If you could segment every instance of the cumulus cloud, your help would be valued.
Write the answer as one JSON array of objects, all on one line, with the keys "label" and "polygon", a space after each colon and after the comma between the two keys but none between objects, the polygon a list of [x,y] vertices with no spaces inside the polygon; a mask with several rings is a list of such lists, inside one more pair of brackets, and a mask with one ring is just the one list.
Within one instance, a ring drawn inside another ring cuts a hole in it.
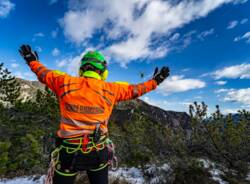
[{"label": "cumulus cloud", "polygon": [[248,33],[247,31],[244,35],[240,36],[234,38],[234,42],[237,42],[243,40],[247,43],[250,43],[250,30]]},{"label": "cumulus cloud", "polygon": [[60,55],[60,50],[58,48],[54,48],[51,53],[53,57],[54,55],[55,57]]},{"label": "cumulus cloud", "polygon": [[184,76],[183,76],[175,75],[177,76],[172,76],[165,80],[158,88],[160,93],[161,93],[164,95],[168,95],[173,93],[189,91],[190,90],[204,88],[206,85],[207,84],[203,81],[196,79],[188,78],[184,78]]},{"label": "cumulus cloud", "polygon": [[[72,56],[64,57],[63,59],[59,60],[56,61],[56,66],[60,68],[65,68],[67,73],[74,76],[78,75],[78,70],[80,66],[80,62],[83,55],[86,51],[81,54],[82,55]],[[90,50],[92,49],[87,49]]]},{"label": "cumulus cloud", "polygon": [[250,79],[250,64],[244,63],[243,64],[237,65],[226,67],[222,69],[216,71],[212,74],[215,79],[227,78],[236,79],[238,78],[243,79]]},{"label": "cumulus cloud", "polygon": [[0,0],[0,18],[4,18],[7,17],[10,12],[15,8],[15,4],[13,3],[9,0]]},{"label": "cumulus cloud", "polygon": [[238,21],[236,20],[234,20],[230,22],[229,23],[227,27],[227,29],[231,29],[235,28],[238,24]]},{"label": "cumulus cloud", "polygon": [[126,0],[122,2],[115,0],[106,0],[102,1],[96,0],[89,1],[77,0],[71,0],[70,3],[69,9],[64,15],[60,22],[60,24],[64,30],[64,34],[68,39],[77,44],[81,44],[84,43],[95,36],[98,31],[106,31],[105,39],[108,39],[109,43],[103,50],[111,56],[118,59],[121,64],[125,65],[132,60],[148,58],[156,58],[165,56],[171,49],[171,43],[161,43],[161,36],[172,36],[171,33],[194,20],[207,16],[210,12],[226,3],[239,2],[238,0],[204,0],[196,1],[194,0],[186,1],[142,0]]},{"label": "cumulus cloud", "polygon": [[224,99],[226,101],[233,102],[237,102],[248,105],[250,104],[250,88],[244,88],[246,89],[241,89],[229,91],[226,95]]}]

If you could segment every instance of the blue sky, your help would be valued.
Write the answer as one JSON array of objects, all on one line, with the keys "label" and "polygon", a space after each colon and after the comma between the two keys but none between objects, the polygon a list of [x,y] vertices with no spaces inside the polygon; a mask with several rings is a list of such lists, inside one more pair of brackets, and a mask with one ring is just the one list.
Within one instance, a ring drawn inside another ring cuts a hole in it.
[{"label": "blue sky", "polygon": [[[246,0],[159,0],[127,0],[121,1],[113,0],[93,1],[81,0],[0,0],[0,61],[17,76],[26,79],[32,80],[36,79],[17,52],[18,47],[24,43],[30,44],[39,54],[41,62],[50,68],[64,71],[72,75],[76,75],[81,55],[88,50],[96,49],[104,53],[109,62],[109,76],[108,81],[127,81],[131,83],[137,83],[150,79],[155,67],[170,66],[171,76],[159,86],[157,90],[146,95],[141,98],[147,102],[167,110],[188,111],[188,105],[194,101],[204,101],[208,104],[210,113],[214,110],[214,105],[219,104],[224,113],[234,112],[238,109],[250,109],[250,1]],[[145,74],[144,79],[140,78],[141,71]]]}]

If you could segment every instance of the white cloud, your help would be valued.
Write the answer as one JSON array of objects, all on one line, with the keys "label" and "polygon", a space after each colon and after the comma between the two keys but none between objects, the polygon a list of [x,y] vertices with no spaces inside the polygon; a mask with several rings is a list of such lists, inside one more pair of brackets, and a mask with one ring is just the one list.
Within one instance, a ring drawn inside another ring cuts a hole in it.
[{"label": "white cloud", "polygon": [[145,96],[141,97],[142,100],[149,104],[160,108],[166,110],[172,110],[177,111],[188,112],[189,108],[189,105],[193,103],[192,102],[184,101],[175,101],[161,100],[157,100],[147,96]]},{"label": "white cloud", "polygon": [[[226,3],[236,2],[236,0],[203,0],[197,1],[193,0],[187,1],[178,1],[150,0],[125,0],[122,2],[115,0],[101,1],[97,0],[87,1],[80,0],[76,1],[71,0],[70,3],[70,9],[64,15],[59,24],[63,27],[65,36],[74,43],[79,44],[84,43],[93,37],[99,30],[107,30],[107,35],[105,35],[110,44],[105,48],[103,50],[112,57],[116,59],[124,66],[132,60],[148,58],[156,58],[165,56],[171,49],[171,43],[161,43],[161,36],[170,36],[173,31],[195,20],[206,16],[215,9]],[[158,40],[152,39],[156,36],[158,36]],[[190,40],[186,42],[190,43]]]},{"label": "white cloud", "polygon": [[[98,13],[92,10],[90,10],[85,12],[79,11],[69,11],[65,13],[64,17],[60,22],[64,29],[64,33],[66,37],[67,37],[72,41],[78,43],[84,42],[85,40],[86,39],[91,37],[95,30],[102,27],[105,14],[103,17]],[[94,18],[97,17],[99,18]]]},{"label": "white cloud", "polygon": [[229,23],[227,27],[227,29],[231,29],[235,28],[238,24],[238,21],[236,20],[234,20],[230,22]]},{"label": "white cloud", "polygon": [[241,89],[229,91],[226,95],[224,99],[226,101],[234,102],[238,102],[240,103],[249,105],[250,103],[250,88],[244,88],[246,89]]},{"label": "white cloud", "polygon": [[13,3],[9,0],[0,0],[0,18],[4,18],[7,17],[11,10],[13,10],[15,8],[15,4]]},{"label": "white cloud", "polygon": [[163,108],[163,106],[161,105],[163,105],[165,101],[164,100],[162,104],[162,101],[160,104],[159,101],[154,100],[146,96],[144,96],[143,95],[142,100],[151,105],[161,107],[159,108]]},{"label": "white cloud", "polygon": [[188,78],[184,78],[184,76],[180,76],[176,75],[177,76],[172,76],[165,80],[158,88],[159,92],[163,94],[164,95],[168,95],[173,93],[189,91],[189,90],[196,89],[204,88],[206,85],[206,83],[200,80],[196,79]]},{"label": "white cloud", "polygon": [[80,66],[80,61],[82,57],[83,56],[78,56],[71,58],[68,63],[67,68],[67,72],[72,75],[78,75],[78,71]]},{"label": "white cloud", "polygon": [[248,32],[246,32],[243,36],[239,36],[234,38],[234,42],[237,42],[243,40],[247,42],[245,43],[250,43],[250,31]]},{"label": "white cloud", "polygon": [[222,113],[225,114],[229,114],[229,113],[233,114],[237,113],[239,109],[235,108],[229,108],[225,109],[222,109]]},{"label": "white cloud", "polygon": [[44,37],[45,35],[41,32],[37,32],[39,33],[35,33],[34,36],[35,37]]},{"label": "white cloud", "polygon": [[214,34],[214,28],[211,28],[211,29],[201,32],[198,36],[199,39],[203,40],[208,36]]},{"label": "white cloud", "polygon": [[54,48],[51,53],[53,57],[54,55],[55,57],[60,55],[60,50],[58,48]]},{"label": "white cloud", "polygon": [[231,88],[231,89],[220,88],[222,89],[215,90],[214,92],[217,93],[224,93],[236,90]]},{"label": "white cloud", "polygon": [[62,67],[66,66],[69,61],[67,59],[64,59],[56,61],[56,66],[61,68]]},{"label": "white cloud", "polygon": [[247,23],[248,22],[248,18],[243,18],[245,19],[242,19],[240,23],[243,24]]},{"label": "white cloud", "polygon": [[228,82],[226,81],[225,81],[219,80],[221,81],[216,81],[215,84],[220,85],[224,85]]},{"label": "white cloud", "polygon": [[33,35],[32,41],[36,41],[38,37],[39,38],[45,37],[44,33],[40,32],[36,33]]},{"label": "white cloud", "polygon": [[235,4],[243,4],[249,1],[247,0],[235,0],[234,3]]},{"label": "white cloud", "polygon": [[11,66],[13,68],[18,68],[20,65],[16,63],[12,63]]},{"label": "white cloud", "polygon": [[[56,61],[56,66],[60,68],[64,67],[65,69],[66,67],[66,72],[70,75],[76,76],[78,75],[78,71],[80,66],[80,62],[83,55],[84,54],[82,54],[77,56],[73,56],[65,57],[64,59]],[[91,49],[87,49],[87,50],[82,53],[84,53],[88,50],[93,50]]]},{"label": "white cloud", "polygon": [[[97,48],[93,47],[89,47],[87,48],[80,54],[76,56],[70,56],[66,57],[63,59],[56,62],[56,65],[59,67],[64,67],[66,68],[66,72],[71,75],[77,76],[79,71],[80,63],[83,56],[83,55],[89,51],[95,50],[99,50]],[[105,58],[108,60],[108,57]]]},{"label": "white cloud", "polygon": [[173,42],[174,41],[178,40],[180,37],[180,33],[176,33],[172,35],[173,36],[168,39]]},{"label": "white cloud", "polygon": [[250,79],[250,64],[244,63],[243,64],[237,65],[226,67],[222,69],[216,71],[212,74],[215,79],[228,78],[234,79],[238,78],[243,79]]},{"label": "white cloud", "polygon": [[233,114],[240,113],[237,111],[244,109],[250,112],[250,107],[248,106],[242,106],[238,108],[230,108],[222,109],[222,113],[225,114],[229,114],[229,113]]},{"label": "white cloud", "polygon": [[34,73],[30,72],[23,72],[17,71],[12,74],[15,76],[15,77],[24,79],[29,80],[37,80],[37,79]]}]

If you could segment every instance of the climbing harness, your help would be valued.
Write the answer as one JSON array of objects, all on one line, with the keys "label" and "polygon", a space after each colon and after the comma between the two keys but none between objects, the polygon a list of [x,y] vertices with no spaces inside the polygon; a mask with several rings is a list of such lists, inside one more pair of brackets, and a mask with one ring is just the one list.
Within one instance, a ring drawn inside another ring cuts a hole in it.
[{"label": "climbing harness", "polygon": [[[68,176],[73,176],[77,174],[77,172],[71,173],[69,172],[74,170],[76,170],[72,168],[74,167],[76,158],[79,153],[79,152],[86,156],[92,152],[92,151],[96,151],[97,155],[101,151],[107,148],[108,152],[108,159],[106,163],[101,163],[98,168],[92,168],[88,170],[93,171],[98,171],[106,167],[107,166],[109,166],[111,170],[116,170],[118,166],[118,163],[117,158],[115,155],[115,148],[113,143],[106,135],[98,137],[99,132],[94,132],[91,136],[88,134],[83,135],[82,137],[63,139],[61,143],[51,154],[51,159],[46,179],[44,184],[52,184],[53,180],[54,172],[56,172],[61,175]],[[74,156],[71,165],[70,170],[66,170],[68,171],[68,173],[64,173],[60,171],[59,170],[61,166],[59,161],[60,153],[61,150],[66,150],[64,151],[68,154],[74,154]],[[97,131],[99,131],[97,126]]]}]

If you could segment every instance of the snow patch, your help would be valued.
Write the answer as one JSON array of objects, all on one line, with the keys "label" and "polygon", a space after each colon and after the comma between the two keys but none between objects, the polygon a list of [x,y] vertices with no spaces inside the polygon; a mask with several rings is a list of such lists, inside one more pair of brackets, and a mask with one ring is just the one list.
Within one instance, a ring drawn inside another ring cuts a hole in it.
[{"label": "snow patch", "polygon": [[116,171],[111,171],[109,172],[110,176],[116,179],[119,179],[124,180],[131,183],[132,184],[144,184],[145,182],[144,177],[143,179],[143,174],[141,170],[137,168],[133,167],[131,168],[120,168]]},{"label": "snow patch", "polygon": [[215,181],[219,182],[219,184],[229,184],[229,183],[223,180],[222,180],[220,176],[225,174],[221,171],[222,170],[217,169],[215,163],[210,161],[211,160],[205,159],[201,158],[203,159],[198,159],[198,161],[202,163],[204,168],[209,169],[210,169],[209,172],[212,176],[212,179]]},{"label": "snow patch", "polygon": [[247,181],[250,181],[250,173],[249,173],[246,178]]},{"label": "snow patch", "polygon": [[0,184],[44,184],[44,178],[45,176],[38,177],[36,176],[30,176],[26,177],[19,177],[11,179],[12,180],[6,179],[0,179]]},{"label": "snow patch", "polygon": [[31,87],[29,85],[25,84],[26,85],[22,85],[21,88],[24,89],[30,89]]},{"label": "snow patch", "polygon": [[223,172],[217,169],[213,169],[209,171],[211,173],[212,177],[213,180],[219,182],[219,184],[229,184],[229,183],[225,181],[220,178],[220,175],[223,175]]}]

